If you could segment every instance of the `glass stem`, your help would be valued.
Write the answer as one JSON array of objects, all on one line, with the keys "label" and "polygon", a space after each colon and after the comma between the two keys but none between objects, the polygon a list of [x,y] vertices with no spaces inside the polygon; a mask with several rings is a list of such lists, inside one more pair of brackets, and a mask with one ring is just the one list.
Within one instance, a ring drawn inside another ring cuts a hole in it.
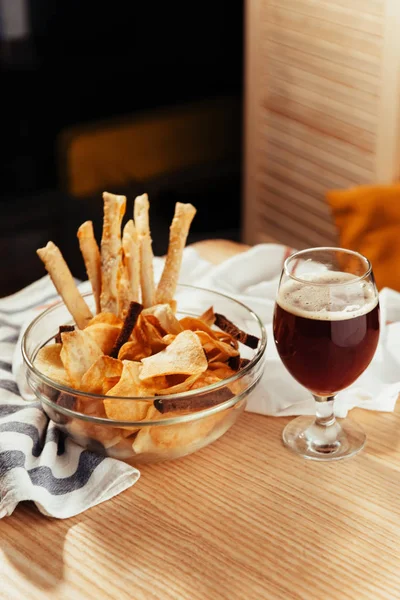
[{"label": "glass stem", "polygon": [[334,404],[335,396],[323,396],[313,395],[316,403],[316,417],[315,424],[322,427],[330,427],[336,423],[336,419],[334,413]]}]

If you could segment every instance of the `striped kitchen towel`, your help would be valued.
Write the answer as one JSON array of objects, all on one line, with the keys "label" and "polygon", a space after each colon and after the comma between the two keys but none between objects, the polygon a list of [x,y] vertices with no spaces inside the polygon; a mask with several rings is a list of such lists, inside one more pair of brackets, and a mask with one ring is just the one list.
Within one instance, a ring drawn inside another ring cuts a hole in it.
[{"label": "striped kitchen towel", "polygon": [[[135,483],[139,477],[139,471],[123,462],[101,456],[83,449],[68,438],[51,422],[43,411],[39,402],[29,401],[30,396],[20,358],[19,342],[23,328],[39,311],[58,299],[48,275],[18,293],[0,300],[0,518],[12,514],[19,501],[32,500],[42,514],[58,518],[69,518],[116,495]],[[81,291],[88,291],[87,283],[80,285]]]}]

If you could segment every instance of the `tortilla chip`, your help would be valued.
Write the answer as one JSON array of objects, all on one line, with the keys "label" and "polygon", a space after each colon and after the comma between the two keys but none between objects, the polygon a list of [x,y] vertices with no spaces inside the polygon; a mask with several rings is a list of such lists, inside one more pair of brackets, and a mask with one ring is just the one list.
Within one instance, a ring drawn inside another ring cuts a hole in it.
[{"label": "tortilla chip", "polygon": [[110,323],[96,323],[93,325],[91,325],[85,328],[85,332],[87,332],[91,336],[101,349],[103,353],[109,355],[116,341],[121,330],[119,326],[108,324]]},{"label": "tortilla chip", "polygon": [[184,328],[176,317],[170,305],[168,304],[158,304],[154,306],[144,310],[142,315],[152,315],[157,318],[161,326],[165,331],[165,333],[172,334],[178,334],[184,330]]},{"label": "tortilla chip", "polygon": [[65,368],[73,387],[79,389],[82,377],[103,353],[101,349],[89,333],[84,330],[75,330],[74,332],[61,333],[62,341],[62,346],[60,354],[62,362]]},{"label": "tortilla chip", "polygon": [[72,386],[71,381],[66,370],[65,369],[60,356],[62,345],[56,343],[41,348],[35,358],[34,365],[38,370],[54,382],[67,386]]},{"label": "tortilla chip", "polygon": [[104,394],[117,384],[121,376],[123,368],[123,364],[120,360],[114,359],[108,356],[101,356],[89,369],[82,378],[80,388],[82,391],[99,394]]},{"label": "tortilla chip", "polygon": [[195,375],[203,372],[207,370],[208,363],[199,339],[196,334],[190,331],[184,331],[177,335],[174,341],[163,350],[152,356],[142,359],[143,367],[139,375],[140,379],[144,381],[147,379],[162,375],[172,375],[176,374],[191,375]]},{"label": "tortilla chip", "polygon": [[172,334],[168,334],[163,337],[163,342],[164,340],[165,345],[169,345],[176,339],[176,335]]},{"label": "tortilla chip", "polygon": [[108,312],[101,312],[93,317],[89,322],[87,326],[90,326],[99,323],[106,323],[112,325],[119,326],[117,327],[122,327],[124,321],[116,315],[112,313]]}]

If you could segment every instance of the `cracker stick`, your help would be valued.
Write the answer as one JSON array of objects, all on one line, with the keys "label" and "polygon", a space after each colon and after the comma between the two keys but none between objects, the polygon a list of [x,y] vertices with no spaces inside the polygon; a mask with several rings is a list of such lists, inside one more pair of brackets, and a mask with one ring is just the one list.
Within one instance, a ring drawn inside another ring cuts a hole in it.
[{"label": "cracker stick", "polygon": [[77,235],[82,256],[84,261],[87,274],[92,287],[93,294],[95,299],[96,307],[96,315],[101,311],[100,304],[101,282],[101,260],[99,248],[94,235],[92,221],[87,221],[78,228]]},{"label": "cracker stick", "polygon": [[143,306],[147,308],[154,305],[155,289],[154,280],[153,261],[152,242],[150,234],[149,221],[149,203],[147,193],[140,196],[136,197],[134,205],[134,218],[138,236],[140,257],[140,276]]},{"label": "cracker stick", "polygon": [[121,223],[125,212],[126,202],[126,197],[103,192],[104,208],[103,231],[101,243],[101,268],[102,274],[100,304],[102,312],[111,312],[117,315],[118,303],[118,278],[121,271],[120,266],[122,259],[121,230]]},{"label": "cracker stick", "polygon": [[53,242],[49,241],[45,247],[37,250],[38,255],[42,261],[52,280],[55,287],[62,298],[66,306],[77,325],[79,329],[83,329],[93,316],[86,303],[80,294],[77,288],[71,273],[59,249]]},{"label": "cracker stick", "polygon": [[190,204],[184,204],[177,202],[175,208],[175,212],[170,229],[170,235],[168,251],[162,275],[157,288],[156,297],[156,303],[167,303],[173,300],[177,285],[182,261],[182,256],[191,223],[195,215],[196,211],[195,207]]},{"label": "cracker stick", "polygon": [[122,257],[119,267],[117,278],[118,298],[118,308],[117,313],[120,318],[124,320],[130,305],[131,299],[130,285],[128,273],[126,265],[124,263],[124,257]]},{"label": "cracker stick", "polygon": [[127,266],[128,276],[130,284],[131,296],[131,301],[139,302],[140,282],[140,262],[138,238],[137,232],[133,220],[129,220],[125,226],[123,232],[122,242],[126,268]]},{"label": "cracker stick", "polygon": [[118,275],[118,314],[123,320],[128,311],[131,302],[139,300],[140,275],[139,268],[139,250],[137,242],[137,233],[132,219],[125,226],[122,239],[123,255],[122,260],[119,267],[121,272]]}]

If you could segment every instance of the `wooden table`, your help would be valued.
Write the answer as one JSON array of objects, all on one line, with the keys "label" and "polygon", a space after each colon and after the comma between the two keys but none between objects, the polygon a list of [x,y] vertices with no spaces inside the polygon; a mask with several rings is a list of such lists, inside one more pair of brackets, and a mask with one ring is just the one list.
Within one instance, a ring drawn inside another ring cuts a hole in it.
[{"label": "wooden table", "polygon": [[[400,412],[391,414],[354,410],[351,415],[365,428],[368,438],[367,448],[359,456],[338,463],[322,464],[302,460],[283,447],[280,434],[288,418],[270,418],[246,413],[224,437],[194,455],[173,462],[143,467],[141,478],[137,484],[117,497],[76,517],[62,521],[42,517],[32,504],[20,505],[12,516],[0,521],[0,599],[47,599],[183,599],[194,600],[241,599],[374,600],[400,598]],[[220,257],[218,244],[211,247],[214,262]],[[222,245],[223,256],[236,248]],[[204,255],[211,251],[206,244]]]}]

